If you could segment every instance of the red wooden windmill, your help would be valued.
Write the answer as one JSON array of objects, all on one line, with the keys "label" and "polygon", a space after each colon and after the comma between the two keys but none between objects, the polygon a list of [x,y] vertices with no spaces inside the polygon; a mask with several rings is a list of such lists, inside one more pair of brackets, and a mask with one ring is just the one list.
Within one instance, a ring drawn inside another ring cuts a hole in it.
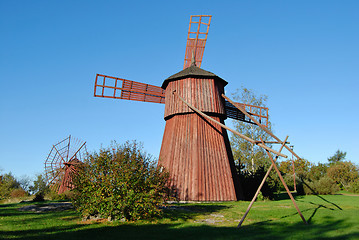
[{"label": "red wooden windmill", "polygon": [[60,194],[75,187],[73,183],[73,176],[77,173],[78,169],[82,164],[87,152],[86,149],[86,143],[79,139],[74,138],[70,136],[59,142],[53,146],[45,162],[45,172],[47,183],[51,189]]},{"label": "red wooden windmill", "polygon": [[[177,189],[177,196],[180,200],[191,201],[223,201],[238,200],[242,196],[227,133],[223,122],[227,117],[251,123],[253,121],[222,97],[227,82],[216,75],[200,68],[206,42],[211,19],[210,15],[192,15],[190,20],[184,64],[184,69],[166,79],[160,87],[124,79],[97,74],[95,83],[94,96],[99,97],[131,100],[147,102],[164,103],[165,107],[164,118],[166,122],[159,159],[159,165],[165,168],[170,174],[170,185]],[[268,108],[240,104],[251,116],[256,118],[260,124],[268,126]],[[208,116],[213,120],[209,121]],[[219,124],[212,121],[216,120]]]}]

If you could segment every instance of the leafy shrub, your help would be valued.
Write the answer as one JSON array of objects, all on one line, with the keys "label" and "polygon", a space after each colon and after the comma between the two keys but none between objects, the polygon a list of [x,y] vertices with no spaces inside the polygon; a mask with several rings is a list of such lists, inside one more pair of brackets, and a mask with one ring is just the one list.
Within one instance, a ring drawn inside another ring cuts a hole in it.
[{"label": "leafy shrub", "polygon": [[104,218],[133,220],[153,218],[160,215],[161,211],[158,206],[163,204],[168,192],[167,183],[168,174],[157,169],[155,165],[136,142],[127,142],[122,145],[113,144],[110,148],[100,150],[100,152],[89,155],[85,162],[85,166],[79,173],[75,179],[75,191],[74,206],[84,217],[95,216]]},{"label": "leafy shrub", "polygon": [[[293,175],[288,173],[289,174],[285,174],[283,177],[284,180],[286,184],[290,190],[290,191],[294,191],[294,180]],[[285,189],[283,185],[284,191]],[[296,183],[297,185],[297,180]]]},{"label": "leafy shrub", "polygon": [[35,196],[32,201],[35,202],[41,202],[45,201],[44,196],[45,195],[41,192],[39,192],[35,194]]},{"label": "leafy shrub", "polygon": [[60,194],[52,190],[50,190],[46,195],[45,193],[45,197],[48,199],[56,201],[69,201],[73,199],[74,197],[74,193],[72,191],[68,190]]},{"label": "leafy shrub", "polygon": [[[260,166],[254,171],[242,171],[239,176],[244,196],[244,200],[251,200],[255,194],[264,177],[266,173],[266,169],[262,166]],[[279,183],[274,172],[273,170],[266,180],[261,190],[261,197],[258,197],[259,200],[268,199],[273,199],[274,197],[274,193],[276,193],[279,187],[278,184]]]},{"label": "leafy shrub", "polygon": [[50,193],[50,189],[47,185],[46,179],[44,174],[37,174],[36,176],[36,180],[33,181],[33,184],[29,189],[32,193],[45,195],[49,193]]},{"label": "leafy shrub", "polygon": [[303,181],[304,192],[306,195],[317,194],[327,195],[328,194],[333,194],[340,190],[339,189],[339,188],[335,181],[328,177],[322,177],[317,181],[311,182],[307,181]]},{"label": "leafy shrub", "polygon": [[357,180],[351,184],[350,189],[349,187],[349,191],[355,193],[359,193],[359,179]]},{"label": "leafy shrub", "polygon": [[358,179],[359,179],[359,173],[358,168],[356,165],[349,161],[341,162],[340,161],[330,166],[327,171],[327,176],[329,177],[336,182],[343,188],[347,188],[350,184]]},{"label": "leafy shrub", "polygon": [[10,197],[13,190],[16,189],[20,188],[20,184],[12,174],[11,172],[0,176],[0,200],[9,198]]},{"label": "leafy shrub", "polygon": [[315,181],[318,180],[323,177],[326,176],[328,167],[328,164],[317,163],[319,164],[315,165],[312,165],[308,174],[307,178],[311,180],[311,181]]},{"label": "leafy shrub", "polygon": [[28,193],[26,191],[21,188],[17,188],[17,189],[12,190],[10,194],[11,199],[12,198],[16,198],[28,196]]},{"label": "leafy shrub", "polygon": [[[303,188],[303,184],[301,180],[296,176],[295,177],[295,186],[297,187],[294,187],[294,179],[292,174],[287,174],[283,176],[283,178],[290,191],[292,191],[296,190],[298,196],[299,195],[305,195],[304,192]],[[281,184],[281,191],[285,191],[285,189],[282,183]]]}]

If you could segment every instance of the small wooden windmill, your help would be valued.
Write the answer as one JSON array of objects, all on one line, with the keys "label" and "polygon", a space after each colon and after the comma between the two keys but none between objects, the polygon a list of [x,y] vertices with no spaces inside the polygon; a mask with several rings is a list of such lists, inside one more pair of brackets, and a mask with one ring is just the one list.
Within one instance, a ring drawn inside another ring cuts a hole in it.
[{"label": "small wooden windmill", "polygon": [[[212,16],[206,15],[191,16],[190,20],[184,64],[184,69],[166,79],[160,87],[124,79],[97,74],[95,83],[94,96],[99,97],[141,101],[145,102],[164,103],[165,107],[164,118],[166,122],[158,164],[170,172],[171,186],[177,189],[178,199],[188,201],[226,201],[237,200],[241,198],[241,192],[228,137],[224,120],[230,118],[252,123],[254,122],[235,106],[223,98],[224,88],[228,83],[218,76],[200,68]],[[239,104],[252,118],[254,117],[261,125],[268,126],[268,108]]]},{"label": "small wooden windmill", "polygon": [[52,148],[45,161],[45,172],[47,183],[51,189],[60,194],[66,191],[74,188],[73,179],[74,176],[82,165],[86,154],[86,143],[81,140],[74,138],[70,136],[52,146]]}]

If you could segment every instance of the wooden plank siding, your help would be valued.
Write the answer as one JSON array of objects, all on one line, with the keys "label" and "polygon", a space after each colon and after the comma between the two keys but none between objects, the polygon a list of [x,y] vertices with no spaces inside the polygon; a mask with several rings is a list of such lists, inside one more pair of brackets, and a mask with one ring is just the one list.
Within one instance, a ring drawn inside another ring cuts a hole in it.
[{"label": "wooden plank siding", "polygon": [[221,95],[224,91],[224,87],[222,83],[213,79],[199,78],[187,78],[170,82],[166,88],[165,99],[166,99],[165,110],[165,119],[170,117],[175,114],[192,113],[194,112],[180,101],[179,102],[177,97],[173,95],[173,91],[176,91],[177,94],[181,96],[189,103],[193,105],[198,107],[202,112],[216,114],[226,116],[224,105],[224,101]]},{"label": "wooden plank siding", "polygon": [[[234,182],[233,169],[233,159],[232,154],[227,147],[229,143],[227,134],[223,134],[226,130],[215,124],[210,123],[195,113],[177,115],[167,120],[160,153],[159,165],[164,167],[170,174],[170,185],[177,189],[177,196],[179,200],[188,201],[230,201],[237,200],[236,190]],[[217,120],[224,122],[218,117],[213,117]]]},{"label": "wooden plank siding", "polygon": [[166,124],[159,159],[159,165],[165,168],[170,174],[170,181],[169,185],[176,189],[178,199],[184,201],[232,201],[240,199],[240,188],[228,137],[226,130],[216,124],[211,123],[190,109],[172,93],[174,90],[187,101],[198,108],[202,111],[213,116],[213,118],[222,123],[226,119],[224,101],[221,95],[224,91],[224,85],[222,81],[218,81],[210,78],[192,77],[182,79],[177,79],[169,82],[166,88],[165,118]]}]

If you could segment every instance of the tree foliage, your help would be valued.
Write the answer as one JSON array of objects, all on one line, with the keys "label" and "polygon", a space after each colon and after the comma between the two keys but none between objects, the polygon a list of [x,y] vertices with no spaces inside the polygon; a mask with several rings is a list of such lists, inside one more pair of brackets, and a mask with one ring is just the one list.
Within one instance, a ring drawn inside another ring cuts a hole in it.
[{"label": "tree foliage", "polygon": [[4,174],[1,176],[0,177],[0,200],[3,199],[5,199],[11,197],[11,193],[16,189],[21,189],[20,184],[12,174],[11,171],[10,173]]},{"label": "tree foliage", "polygon": [[44,193],[44,194],[49,192],[49,189],[47,185],[46,179],[43,174],[38,174],[37,176],[36,174],[36,178],[33,182],[33,184],[34,185],[30,186],[30,191],[36,194],[41,192]]},{"label": "tree foliage", "polygon": [[166,185],[168,174],[159,170],[142,149],[136,142],[127,142],[122,145],[113,144],[110,148],[102,149],[97,153],[90,154],[85,162],[85,167],[79,173],[75,179],[75,190],[74,203],[76,208],[84,217],[93,215],[105,218],[120,219],[124,218],[128,220],[148,219],[160,215],[159,205],[163,204],[168,192]]},{"label": "tree foliage", "polygon": [[[295,175],[300,178],[307,178],[308,173],[311,168],[312,165],[308,160],[304,159],[295,159],[294,162]],[[282,173],[287,174],[293,174],[293,161],[289,159],[282,161],[279,165],[279,169]]]},{"label": "tree foliage", "polygon": [[345,160],[347,152],[343,152],[338,149],[333,156],[329,157],[328,160],[329,164],[332,165],[336,164],[337,163]]},{"label": "tree foliage", "polygon": [[45,199],[44,200],[45,195],[50,193],[50,189],[47,185],[46,179],[44,175],[45,174],[39,174],[35,176],[37,177],[36,178],[33,182],[32,186],[30,186],[29,190],[34,194],[35,194],[33,201],[44,201]]},{"label": "tree foliage", "polygon": [[[243,139],[236,135],[231,135],[231,145],[233,153],[234,158],[238,165],[240,165],[243,171],[250,171],[254,172],[257,168],[265,166],[268,168],[270,164],[270,161],[265,150]],[[233,96],[234,100],[243,103],[264,107],[266,107],[267,96],[263,95],[256,95],[252,90],[242,87],[241,89],[237,89]],[[233,122],[235,130],[243,134],[252,139],[260,141],[260,136],[266,142],[269,138],[268,134],[263,131],[260,127],[252,124],[240,121],[235,121]],[[271,131],[271,126],[270,122],[268,127]]]},{"label": "tree foliage", "polygon": [[323,177],[327,175],[328,164],[318,163],[317,165],[313,164],[310,169],[308,175],[308,179],[310,179],[312,181],[317,181]]},{"label": "tree foliage", "polygon": [[355,182],[359,177],[358,167],[353,164],[352,162],[348,161],[338,161],[338,162],[328,168],[327,173],[328,177],[335,181],[336,183],[340,184],[341,187],[349,187],[351,183]]},{"label": "tree foliage", "polygon": [[304,194],[308,195],[315,194],[327,195],[328,194],[335,194],[339,189],[338,185],[330,178],[326,176],[323,177],[322,176],[319,180],[313,181],[303,181],[304,193]]}]

